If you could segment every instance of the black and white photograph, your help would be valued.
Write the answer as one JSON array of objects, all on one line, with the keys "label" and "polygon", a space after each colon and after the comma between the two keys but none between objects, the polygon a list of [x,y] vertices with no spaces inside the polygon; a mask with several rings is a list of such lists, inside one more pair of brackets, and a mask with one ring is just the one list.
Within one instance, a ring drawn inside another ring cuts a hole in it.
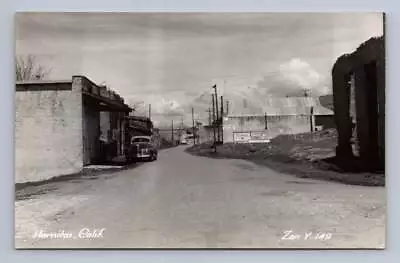
[{"label": "black and white photograph", "polygon": [[14,249],[330,249],[386,249],[385,124],[385,14],[381,12],[302,12],[17,12],[14,16],[15,43],[14,204]]}]

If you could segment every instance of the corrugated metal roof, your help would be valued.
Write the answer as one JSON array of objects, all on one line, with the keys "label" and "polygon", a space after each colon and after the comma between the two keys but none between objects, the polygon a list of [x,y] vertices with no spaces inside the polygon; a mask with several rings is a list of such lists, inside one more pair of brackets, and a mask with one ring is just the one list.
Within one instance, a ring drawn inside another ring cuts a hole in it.
[{"label": "corrugated metal roof", "polygon": [[251,105],[247,107],[238,107],[233,106],[230,111],[229,116],[245,116],[264,115],[265,113],[270,116],[277,116],[300,115],[309,115],[312,107],[314,115],[333,115],[333,111],[329,109],[322,106],[318,98],[310,97],[291,97],[287,98],[266,98],[263,102],[261,106],[252,107]]}]

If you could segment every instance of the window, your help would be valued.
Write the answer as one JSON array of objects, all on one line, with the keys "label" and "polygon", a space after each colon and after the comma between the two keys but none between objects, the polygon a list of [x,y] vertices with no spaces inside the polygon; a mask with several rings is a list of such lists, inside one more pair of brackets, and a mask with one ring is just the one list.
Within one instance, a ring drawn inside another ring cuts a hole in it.
[{"label": "window", "polygon": [[144,137],[140,137],[138,138],[132,138],[132,141],[130,142],[135,143],[146,142],[150,142],[150,139]]}]

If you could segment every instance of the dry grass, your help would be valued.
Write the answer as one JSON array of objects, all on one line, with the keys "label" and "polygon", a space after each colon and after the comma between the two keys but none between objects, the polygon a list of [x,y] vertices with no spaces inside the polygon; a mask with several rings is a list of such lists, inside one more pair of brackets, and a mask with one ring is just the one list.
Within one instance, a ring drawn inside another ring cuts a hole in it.
[{"label": "dry grass", "polygon": [[294,175],[303,178],[312,178],[326,180],[337,181],[349,184],[376,186],[385,186],[385,181],[384,174],[379,174],[356,172],[346,172],[331,161],[334,160],[337,134],[335,129],[331,129],[312,133],[307,133],[295,135],[282,135],[272,139],[270,143],[246,144],[238,144],[228,143],[218,146],[217,153],[214,153],[211,144],[204,144],[196,145],[187,149],[187,152],[197,155],[215,158],[223,158],[244,159],[252,161],[258,164],[265,165],[280,172]]}]

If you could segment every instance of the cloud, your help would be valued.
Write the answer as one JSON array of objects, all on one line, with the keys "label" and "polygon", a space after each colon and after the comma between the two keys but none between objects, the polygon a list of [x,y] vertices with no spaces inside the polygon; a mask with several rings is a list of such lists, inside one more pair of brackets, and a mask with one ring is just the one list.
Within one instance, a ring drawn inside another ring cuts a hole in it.
[{"label": "cloud", "polygon": [[135,108],[135,115],[142,115],[148,116],[149,106],[151,104],[151,111],[152,117],[174,117],[181,116],[185,114],[185,112],[183,108],[179,102],[175,100],[169,100],[159,95],[152,95],[145,97],[145,100],[138,101],[133,99],[128,99],[128,104]]},{"label": "cloud", "polygon": [[166,116],[172,116],[170,117],[179,116],[180,116],[186,113],[179,103],[175,100],[165,100],[163,97],[155,106],[155,113]]},{"label": "cloud", "polygon": [[294,96],[299,96],[303,95],[305,90],[309,90],[313,96],[319,96],[329,94],[331,89],[327,86],[326,79],[322,76],[307,62],[299,58],[292,58],[292,59],[279,65],[277,69],[268,72],[257,84],[258,88],[263,90],[266,95],[275,97]]},{"label": "cloud", "polygon": [[[382,34],[382,14],[364,13],[319,13],[245,13],[241,14],[199,13],[186,14],[144,13],[140,14],[104,13],[79,14],[65,13],[20,13],[16,19],[16,54],[32,54],[38,57],[39,63],[53,68],[49,77],[53,79],[68,79],[73,75],[80,74],[85,75],[97,84],[104,81],[128,101],[129,98],[141,102],[138,108],[138,114],[148,114],[148,104],[152,104],[152,118],[158,122],[167,122],[184,120],[191,124],[191,107],[204,120],[209,119],[206,111],[210,106],[211,100],[210,87],[214,84],[218,84],[220,94],[233,105],[253,107],[255,111],[267,96],[298,96],[303,94],[305,88],[311,89],[314,95],[329,93],[330,72],[334,60],[345,52],[351,52],[362,42],[373,36]],[[227,80],[227,87],[224,91],[223,80]],[[265,74],[265,69],[271,69]]]},{"label": "cloud", "polygon": [[307,63],[298,58],[295,58],[287,62],[280,65],[280,73],[289,81],[302,88],[307,88],[312,87],[319,83],[320,79],[320,75]]}]

